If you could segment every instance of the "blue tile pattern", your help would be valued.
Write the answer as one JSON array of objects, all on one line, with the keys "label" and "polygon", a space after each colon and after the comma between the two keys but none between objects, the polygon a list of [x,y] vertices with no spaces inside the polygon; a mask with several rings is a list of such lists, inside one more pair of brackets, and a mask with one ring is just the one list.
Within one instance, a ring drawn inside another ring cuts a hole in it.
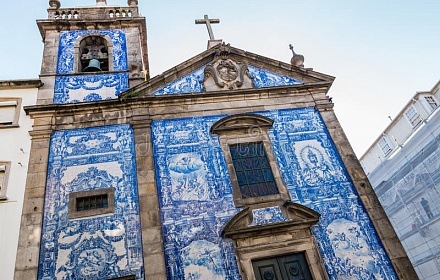
[{"label": "blue tile pattern", "polygon": [[114,74],[83,75],[71,76],[57,76],[55,80],[54,95],[54,104],[60,104],[85,102],[114,99],[122,92],[128,89],[129,87],[128,79],[129,77],[128,73],[118,73]]},{"label": "blue tile pattern", "polygon": [[254,78],[253,81],[256,88],[260,88],[276,86],[281,86],[299,84],[303,84],[303,81],[292,78],[288,76],[276,74],[276,73],[263,69],[255,67],[251,65],[247,65],[249,70],[249,75]]},{"label": "blue tile pattern", "polygon": [[220,117],[206,117],[164,121],[165,120],[153,121],[152,128],[156,173],[160,198],[161,217],[163,224],[164,241],[168,279],[240,279],[234,253],[232,241],[221,238],[221,232],[224,226],[238,211],[234,206],[232,195],[232,189],[222,153],[217,137],[209,134],[210,127]]},{"label": "blue tile pattern", "polygon": [[[230,180],[222,151],[217,136],[209,133],[210,126],[223,116],[192,118],[152,121],[152,134],[164,237],[168,279],[240,279],[230,240],[222,238],[220,234],[223,227],[238,210],[234,207]],[[282,177],[290,193],[292,201],[302,204],[322,214],[320,221],[312,229],[318,243],[330,279],[397,279],[395,273],[336,150],[334,145],[318,112],[311,108],[259,112],[259,114],[274,120],[274,126],[268,132]],[[265,212],[276,213],[275,209],[257,209],[255,224],[283,221],[282,216],[264,216]],[[204,255],[197,260],[196,254]]]},{"label": "blue tile pattern", "polygon": [[202,83],[204,79],[204,70],[205,66],[201,67],[194,71],[182,77],[151,93],[151,95],[161,95],[178,94],[185,93],[202,92],[203,88]]},{"label": "blue tile pattern", "polygon": [[128,65],[126,49],[126,38],[124,30],[113,29],[115,30],[86,30],[64,31],[60,31],[60,40],[58,53],[57,74],[71,74],[75,72],[74,65],[74,46],[78,39],[86,35],[98,34],[107,36],[111,39],[113,46],[113,63],[114,71],[128,70]]},{"label": "blue tile pattern", "polygon": [[[38,274],[38,279],[106,279],[129,275],[136,275],[136,279],[144,279],[144,273],[141,238],[135,160],[133,131],[129,125],[118,125],[93,128],[57,131],[51,137],[42,233]],[[73,192],[106,188],[113,187],[115,191],[115,213],[78,219],[68,219],[68,201],[69,193]]]},{"label": "blue tile pattern", "polygon": [[[204,70],[206,65],[190,73],[156,90],[149,94],[154,95],[181,94],[184,93],[193,93],[202,92],[203,90]],[[280,86],[298,84],[304,83],[300,80],[297,80],[290,77],[281,75],[259,68],[249,65],[247,65],[249,69],[249,73],[254,79],[254,83],[257,88],[263,88],[265,87]]]},{"label": "blue tile pattern", "polygon": [[255,209],[252,210],[253,220],[250,226],[259,225],[263,225],[267,224],[283,222],[289,220],[287,217],[285,217],[281,210],[279,206],[275,206],[273,207],[269,207],[265,208]]}]

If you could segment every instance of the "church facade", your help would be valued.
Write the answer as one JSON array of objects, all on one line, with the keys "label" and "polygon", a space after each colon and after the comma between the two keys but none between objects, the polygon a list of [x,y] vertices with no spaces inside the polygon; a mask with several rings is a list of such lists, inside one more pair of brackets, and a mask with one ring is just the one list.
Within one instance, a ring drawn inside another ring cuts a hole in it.
[{"label": "church facade", "polygon": [[226,44],[219,44],[155,77],[149,78],[145,18],[139,16],[136,0],[129,0],[127,7],[110,6],[102,0],[92,7],[66,9],[60,7],[60,1],[50,0],[49,19],[37,21],[45,44],[43,63],[40,78],[45,85],[39,88],[37,105],[26,107],[26,111],[34,120],[30,158],[14,279],[382,279],[414,279],[415,273],[341,128],[327,94],[334,78],[303,67],[300,63],[287,64],[241,50]]}]

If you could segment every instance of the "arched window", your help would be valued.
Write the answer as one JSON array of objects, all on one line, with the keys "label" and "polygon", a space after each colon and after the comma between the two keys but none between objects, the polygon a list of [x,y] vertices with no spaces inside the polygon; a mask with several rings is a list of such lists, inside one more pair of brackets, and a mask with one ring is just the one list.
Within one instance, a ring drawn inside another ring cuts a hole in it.
[{"label": "arched window", "polygon": [[107,44],[107,40],[103,37],[94,35],[86,37],[81,41],[79,47],[80,55],[79,72],[90,72],[105,71],[109,71],[109,53]]},{"label": "arched window", "polygon": [[220,142],[231,179],[234,201],[236,207],[240,207],[276,201],[286,201],[290,200],[290,196],[286,186],[282,180],[271,145],[267,130],[271,128],[273,124],[273,120],[256,114],[239,114],[226,117],[219,120],[211,127],[211,133],[219,135]]}]

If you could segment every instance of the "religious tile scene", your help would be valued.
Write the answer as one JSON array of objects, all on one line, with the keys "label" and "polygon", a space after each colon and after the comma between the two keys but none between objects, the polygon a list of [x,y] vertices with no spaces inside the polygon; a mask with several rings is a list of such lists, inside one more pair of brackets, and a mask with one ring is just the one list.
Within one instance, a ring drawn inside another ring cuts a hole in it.
[{"label": "religious tile scene", "polygon": [[[106,0],[98,0],[86,7],[62,8],[60,0],[49,0],[48,18],[36,20],[44,45],[40,79],[22,84],[0,85],[0,110],[8,110],[11,120],[1,118],[0,126],[18,127],[16,108],[22,106],[20,98],[5,97],[1,91],[25,88],[34,93],[34,100],[23,104],[27,122],[33,124],[27,137],[26,182],[21,182],[22,208],[14,229],[18,238],[8,250],[9,261],[6,279],[78,279],[91,280],[112,279],[227,280],[240,279],[419,279],[417,273],[398,237],[401,231],[392,229],[396,221],[387,217],[387,205],[385,210],[352,149],[333,110],[334,105],[328,93],[335,78],[304,66],[304,57],[289,46],[293,59],[288,63],[248,52],[215,38],[211,24],[221,22],[206,15],[195,23],[207,25],[209,38],[207,50],[154,77],[150,77],[148,58],[146,19],[139,13],[137,0],[128,0],[125,7],[108,5]],[[7,183],[15,176],[8,160],[0,159],[0,199],[8,202]],[[428,224],[419,225],[429,234]]]}]

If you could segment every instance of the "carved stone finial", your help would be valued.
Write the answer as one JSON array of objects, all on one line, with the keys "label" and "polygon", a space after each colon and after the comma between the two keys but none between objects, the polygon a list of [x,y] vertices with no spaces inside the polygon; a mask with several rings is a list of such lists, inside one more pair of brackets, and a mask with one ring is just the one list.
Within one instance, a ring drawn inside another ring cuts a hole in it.
[{"label": "carved stone finial", "polygon": [[230,48],[231,48],[229,43],[227,44],[226,44],[223,42],[220,47],[216,50],[215,58],[221,57],[219,58],[223,59],[227,59],[230,53]]},{"label": "carved stone finial", "polygon": [[106,0],[96,0],[96,5],[99,6],[103,6],[107,5]]},{"label": "carved stone finial", "polygon": [[59,9],[61,5],[60,1],[58,0],[50,0],[49,3],[50,9]]},{"label": "carved stone finial", "polygon": [[130,7],[134,6],[138,6],[138,0],[128,0],[127,3]]},{"label": "carved stone finial", "polygon": [[293,55],[290,62],[292,66],[299,67],[304,67],[304,56],[299,54],[296,54],[293,49],[293,47],[290,43],[289,45],[289,49],[290,48],[293,54]]}]

